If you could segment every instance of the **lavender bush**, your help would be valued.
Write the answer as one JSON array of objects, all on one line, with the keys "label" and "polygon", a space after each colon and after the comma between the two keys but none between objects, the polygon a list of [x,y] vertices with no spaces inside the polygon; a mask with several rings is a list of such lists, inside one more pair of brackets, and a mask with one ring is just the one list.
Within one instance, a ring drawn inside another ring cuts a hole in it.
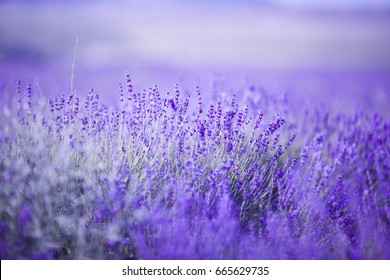
[{"label": "lavender bush", "polygon": [[271,95],[256,86],[241,89],[244,94],[226,96],[222,91],[197,88],[189,91],[176,84],[172,92],[164,94],[155,86],[140,92],[134,90],[130,76],[126,73],[126,81],[112,98],[118,100],[118,106],[111,107],[100,102],[98,93],[91,89],[84,100],[74,92],[46,100],[28,84],[24,85],[19,81],[9,104],[3,104],[0,116],[0,259],[390,259],[390,121],[381,115],[358,112],[352,114],[309,108],[301,115],[287,99]]}]

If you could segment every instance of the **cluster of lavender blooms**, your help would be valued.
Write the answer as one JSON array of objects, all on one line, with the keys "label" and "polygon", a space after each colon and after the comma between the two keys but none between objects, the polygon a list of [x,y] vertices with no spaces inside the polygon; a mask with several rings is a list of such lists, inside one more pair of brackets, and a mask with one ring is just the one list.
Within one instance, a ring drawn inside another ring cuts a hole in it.
[{"label": "cluster of lavender blooms", "polygon": [[101,103],[97,92],[91,90],[83,101],[74,92],[47,100],[33,91],[31,85],[23,86],[18,82],[13,105],[2,105],[0,119],[0,259],[390,259],[390,122],[377,114],[348,114],[308,109],[303,115],[296,114],[286,98],[277,98],[253,86],[243,89],[244,94],[227,96],[219,92],[204,92],[198,87],[188,91],[175,84],[173,92],[162,94],[157,86],[138,92],[134,90],[128,73],[125,84],[119,84],[118,106],[110,107]]}]

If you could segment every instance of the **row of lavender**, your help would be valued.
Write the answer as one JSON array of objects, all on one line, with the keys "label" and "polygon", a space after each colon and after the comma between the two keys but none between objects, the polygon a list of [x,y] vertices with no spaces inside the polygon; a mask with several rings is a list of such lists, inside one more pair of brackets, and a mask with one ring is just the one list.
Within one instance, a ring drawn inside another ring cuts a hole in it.
[{"label": "row of lavender", "polygon": [[84,101],[74,93],[47,100],[34,93],[31,85],[22,86],[18,81],[13,106],[3,105],[0,117],[0,255],[1,259],[262,259],[390,259],[390,121],[376,114],[371,115],[360,112],[351,115],[308,108],[302,116],[285,98],[277,98],[255,87],[244,89],[245,94],[228,97],[218,92],[204,101],[211,93],[197,88],[190,92],[175,84],[173,93],[162,94],[156,86],[140,92],[134,91],[130,77],[126,73],[126,85],[119,85],[117,109],[100,103],[98,94],[91,89]]}]

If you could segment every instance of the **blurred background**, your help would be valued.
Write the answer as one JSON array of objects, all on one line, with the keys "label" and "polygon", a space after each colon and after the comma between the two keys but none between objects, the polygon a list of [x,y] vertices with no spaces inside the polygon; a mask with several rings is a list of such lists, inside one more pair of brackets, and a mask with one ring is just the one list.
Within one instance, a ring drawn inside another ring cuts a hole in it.
[{"label": "blurred background", "polygon": [[227,80],[253,80],[275,91],[290,91],[310,93],[325,91],[335,95],[347,91],[351,94],[355,91],[365,89],[378,95],[385,95],[390,86],[390,0],[239,0],[206,0],[190,1],[168,0],[162,1],[122,0],[114,1],[38,0],[34,1],[0,0],[0,66],[2,87],[19,77],[25,80],[32,80],[42,88],[42,92],[69,90],[72,70],[72,63],[77,37],[78,41],[74,72],[74,85],[82,93],[92,87],[102,92],[116,92],[117,84],[127,69],[132,75],[134,82],[141,87],[157,84],[169,91],[173,84],[187,79],[189,84],[198,82],[206,75],[221,75]]}]

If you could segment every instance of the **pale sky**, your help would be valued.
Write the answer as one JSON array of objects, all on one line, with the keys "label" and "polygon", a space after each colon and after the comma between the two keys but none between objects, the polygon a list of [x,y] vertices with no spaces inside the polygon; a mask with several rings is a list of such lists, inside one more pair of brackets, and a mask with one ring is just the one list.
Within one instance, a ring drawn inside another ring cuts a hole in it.
[{"label": "pale sky", "polygon": [[[225,5],[229,3],[229,5],[243,5],[251,4],[256,5],[269,4],[279,6],[283,8],[302,9],[322,9],[343,10],[366,9],[368,10],[373,9],[377,10],[386,9],[390,9],[390,0],[195,0],[191,1],[173,0],[146,0],[111,0],[110,5],[119,5],[128,4],[132,5],[136,3],[141,3],[155,5],[155,4],[162,5],[172,5],[179,4],[183,6],[189,5],[190,6],[202,3],[209,5]],[[5,3],[37,3],[41,2],[48,3],[71,3],[75,4],[86,3],[107,3],[110,1],[104,0],[26,0],[0,0],[0,3],[4,2]]]},{"label": "pale sky", "polygon": [[[269,2],[274,3],[278,3],[282,5],[294,8],[303,8],[307,7],[314,8],[339,8],[343,9],[366,8],[390,8],[390,0],[269,0]],[[257,1],[263,1],[259,0]]]}]

